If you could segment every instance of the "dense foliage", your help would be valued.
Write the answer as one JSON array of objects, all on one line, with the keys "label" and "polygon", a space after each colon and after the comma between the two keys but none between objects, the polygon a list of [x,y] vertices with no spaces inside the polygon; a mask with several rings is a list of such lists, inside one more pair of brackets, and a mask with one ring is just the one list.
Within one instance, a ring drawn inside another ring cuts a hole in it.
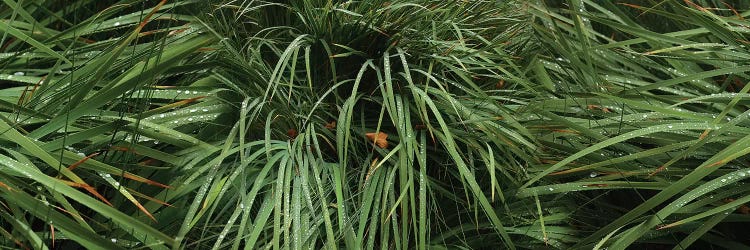
[{"label": "dense foliage", "polygon": [[54,248],[253,249],[257,248],[328,249],[499,249],[750,248],[747,223],[750,219],[750,161],[750,84],[750,2],[701,0],[669,1],[494,1],[382,0],[360,1],[304,0],[254,1],[143,0],[97,1],[4,0],[0,6],[0,246],[5,248],[44,249]]}]

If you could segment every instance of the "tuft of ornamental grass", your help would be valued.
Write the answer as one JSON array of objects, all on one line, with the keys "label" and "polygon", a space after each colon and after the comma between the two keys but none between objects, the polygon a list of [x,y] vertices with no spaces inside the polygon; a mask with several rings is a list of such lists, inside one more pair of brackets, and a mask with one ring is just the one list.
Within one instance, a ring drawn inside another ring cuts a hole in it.
[{"label": "tuft of ornamental grass", "polygon": [[31,1],[5,0],[0,6],[0,194],[0,246],[18,248],[288,249],[449,249],[584,249],[749,247],[744,224],[748,218],[748,120],[748,34],[750,6],[743,1],[440,1],[429,0],[363,1],[284,0],[276,1]]}]

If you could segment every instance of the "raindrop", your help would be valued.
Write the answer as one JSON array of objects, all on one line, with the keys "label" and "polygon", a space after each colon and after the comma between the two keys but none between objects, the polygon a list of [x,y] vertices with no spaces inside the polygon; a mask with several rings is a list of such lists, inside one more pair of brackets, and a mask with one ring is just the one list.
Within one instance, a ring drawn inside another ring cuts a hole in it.
[{"label": "raindrop", "polygon": [[19,76],[23,76],[26,74],[23,72],[16,72],[12,75]]},{"label": "raindrop", "polygon": [[[115,21],[114,26],[119,26],[120,24],[120,22],[116,22]],[[113,240],[114,240],[114,239],[113,238]]]},{"label": "raindrop", "polygon": [[554,191],[554,188],[551,187],[547,189],[550,191]]},{"label": "raindrop", "polygon": [[596,177],[597,175],[597,173],[595,172],[591,172],[589,176],[592,178]]}]

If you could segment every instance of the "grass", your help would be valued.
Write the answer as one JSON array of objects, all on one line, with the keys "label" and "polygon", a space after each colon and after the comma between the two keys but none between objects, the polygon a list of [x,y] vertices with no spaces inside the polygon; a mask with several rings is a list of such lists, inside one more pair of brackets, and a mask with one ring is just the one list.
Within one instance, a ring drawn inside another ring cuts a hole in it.
[{"label": "grass", "polygon": [[748,19],[750,6],[743,1],[435,1],[431,0],[359,1],[288,0],[284,1],[86,1],[4,0],[0,7],[0,124],[0,245],[6,248],[177,249],[321,249],[626,249],[748,248],[748,160],[750,141]]}]

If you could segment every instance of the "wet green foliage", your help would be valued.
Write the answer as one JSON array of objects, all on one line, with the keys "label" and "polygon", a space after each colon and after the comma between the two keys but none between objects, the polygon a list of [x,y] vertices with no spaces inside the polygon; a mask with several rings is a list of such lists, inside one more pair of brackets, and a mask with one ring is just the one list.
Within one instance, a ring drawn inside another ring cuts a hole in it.
[{"label": "wet green foliage", "polygon": [[161,1],[145,0],[95,1],[3,0],[0,4],[0,242],[5,248],[178,249],[507,249],[748,248],[749,201],[750,91],[750,5],[744,1],[494,1],[380,0],[364,1],[300,0],[270,1]]}]

